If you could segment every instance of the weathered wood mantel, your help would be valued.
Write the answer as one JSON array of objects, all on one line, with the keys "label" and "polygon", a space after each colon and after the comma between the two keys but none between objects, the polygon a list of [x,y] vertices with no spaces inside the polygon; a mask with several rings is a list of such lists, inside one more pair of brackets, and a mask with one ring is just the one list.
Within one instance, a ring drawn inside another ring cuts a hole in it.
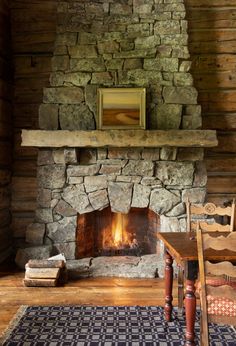
[{"label": "weathered wood mantel", "polygon": [[130,147],[162,147],[166,146],[171,147],[212,147],[217,146],[218,143],[216,135],[216,131],[212,130],[95,130],[89,131],[47,130],[22,130],[22,146],[47,147]]}]

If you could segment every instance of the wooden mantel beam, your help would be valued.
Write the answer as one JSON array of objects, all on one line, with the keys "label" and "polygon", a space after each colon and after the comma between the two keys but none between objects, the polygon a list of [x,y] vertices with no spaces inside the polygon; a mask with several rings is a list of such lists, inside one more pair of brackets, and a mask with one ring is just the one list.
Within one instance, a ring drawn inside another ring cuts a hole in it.
[{"label": "wooden mantel beam", "polygon": [[62,147],[166,147],[215,147],[218,143],[216,135],[216,131],[212,130],[104,130],[82,131],[77,131],[57,130],[53,131],[37,130],[22,130],[22,146],[45,147],[51,147],[55,148]]}]

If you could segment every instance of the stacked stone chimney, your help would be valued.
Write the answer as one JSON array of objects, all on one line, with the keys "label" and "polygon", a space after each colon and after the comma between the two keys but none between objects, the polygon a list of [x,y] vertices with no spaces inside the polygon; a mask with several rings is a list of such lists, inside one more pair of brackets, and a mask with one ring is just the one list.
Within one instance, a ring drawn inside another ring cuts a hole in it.
[{"label": "stacked stone chimney", "polygon": [[[201,110],[197,102],[197,92],[193,85],[193,79],[189,71],[191,64],[189,58],[186,13],[183,0],[101,0],[94,1],[82,0],[58,1],[58,25],[49,88],[45,88],[43,102],[39,110],[39,127],[45,130],[89,130],[96,129],[97,119],[97,88],[102,87],[145,87],[147,93],[147,129],[197,129],[201,127]],[[206,173],[203,161],[203,149],[195,148],[143,148],[140,142],[140,148],[104,148],[82,149],[78,148],[40,149],[38,159],[38,206],[35,216],[35,222],[27,228],[26,239],[29,247],[25,252],[36,251],[38,256],[44,252],[65,252],[67,259],[74,259],[76,246],[76,231],[77,215],[103,209],[109,205],[114,212],[128,213],[131,207],[150,208],[161,217],[161,229],[165,231],[185,231],[185,201],[188,196],[193,202],[204,202],[206,191]]]}]

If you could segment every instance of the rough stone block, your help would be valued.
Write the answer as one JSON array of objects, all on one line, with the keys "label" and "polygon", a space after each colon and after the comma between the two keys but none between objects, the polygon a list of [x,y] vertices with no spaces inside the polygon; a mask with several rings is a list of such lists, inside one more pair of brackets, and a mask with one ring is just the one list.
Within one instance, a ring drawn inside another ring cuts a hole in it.
[{"label": "rough stone block", "polygon": [[149,208],[159,215],[165,214],[168,212],[176,205],[181,202],[180,193],[177,191],[170,191],[164,188],[158,188],[156,189],[155,189],[151,192]]},{"label": "rough stone block", "polygon": [[144,68],[145,70],[158,71],[164,71],[173,72],[178,71],[178,59],[176,58],[167,58],[163,57],[163,58],[158,57],[154,59],[144,59]]},{"label": "rough stone block", "polygon": [[121,173],[121,166],[117,165],[113,165],[109,164],[111,165],[102,165],[100,170],[99,173],[101,174],[105,174],[107,175],[112,174],[116,175]]},{"label": "rough stone block", "polygon": [[178,149],[177,160],[182,161],[199,161],[203,160],[204,156],[204,149],[202,148],[180,148]]},{"label": "rough stone block", "polygon": [[140,160],[130,160],[127,164],[122,170],[122,174],[125,175],[134,175],[149,176],[153,176],[154,170],[154,164],[152,161]]},{"label": "rough stone block", "polygon": [[57,55],[52,57],[52,70],[55,71],[64,71],[68,69],[69,65],[69,56],[67,55]]},{"label": "rough stone block", "polygon": [[98,164],[93,164],[91,165],[81,165],[77,166],[73,165],[69,165],[67,171],[67,176],[69,177],[73,177],[86,176],[91,175],[89,176],[95,175],[97,174],[100,168],[100,165]]},{"label": "rough stone block", "polygon": [[101,72],[106,70],[106,69],[103,58],[101,57],[96,57],[98,58],[86,59],[71,59],[70,62],[70,67],[71,71],[90,72]]},{"label": "rough stone block", "polygon": [[197,102],[197,92],[195,88],[193,87],[176,87],[166,86],[168,87],[164,87],[163,94],[164,99],[166,103],[185,104],[196,104]]},{"label": "rough stone block", "polygon": [[78,87],[62,87],[60,88],[44,88],[44,95],[43,99],[44,103],[56,104],[60,103],[61,104],[79,104],[84,101],[84,94],[82,89]]},{"label": "rough stone block", "polygon": [[105,72],[96,72],[92,73],[92,77],[91,84],[100,84],[109,85],[113,85],[115,80],[115,76],[113,72],[108,72],[109,71]]},{"label": "rough stone block", "polygon": [[59,125],[58,120],[58,109],[59,111],[58,105],[52,104],[41,104],[39,108],[39,128],[43,130],[57,130]]},{"label": "rough stone block", "polygon": [[69,47],[69,53],[72,58],[96,58],[98,54],[97,53],[96,46],[94,45],[75,45],[77,46],[73,46]]},{"label": "rough stone block", "polygon": [[78,185],[71,185],[73,186],[69,186],[63,190],[63,192],[62,196],[65,201],[74,209],[79,213],[81,214],[93,211],[93,209],[90,203],[87,195],[83,190],[83,184],[82,186]]},{"label": "rough stone block", "polygon": [[195,167],[195,172],[193,186],[196,187],[205,187],[207,183],[207,173],[206,166],[204,161],[197,161]]},{"label": "rough stone block", "polygon": [[55,207],[54,212],[61,215],[65,217],[69,217],[77,215],[77,211],[74,209],[67,203],[63,200],[60,200]]},{"label": "rough stone block", "polygon": [[58,243],[62,242],[62,243],[71,241],[75,241],[76,233],[76,228],[77,216],[72,216],[74,217],[64,217],[61,221],[57,222],[54,222],[47,225],[47,231],[46,233],[48,238],[54,243]]},{"label": "rough stone block", "polygon": [[58,254],[63,253],[65,257],[65,258],[71,260],[75,259],[76,247],[76,243],[75,241],[71,241],[71,242],[58,243],[54,243],[53,246],[54,250],[56,250]]},{"label": "rough stone block", "polygon": [[[96,117],[97,111],[97,85],[86,85],[85,88],[85,98],[86,104]],[[97,123],[97,118],[96,121]]]},{"label": "rough stone block", "polygon": [[189,188],[191,189],[187,189],[183,190],[182,195],[182,201],[186,203],[187,199],[192,203],[204,203],[206,196],[206,189],[204,188]]},{"label": "rough stone block", "polygon": [[161,147],[160,155],[160,159],[163,160],[169,161],[169,160],[171,161],[176,160],[177,153],[177,149],[175,148],[163,147],[162,149]]},{"label": "rough stone block", "polygon": [[163,20],[161,21],[157,21],[154,26],[154,33],[158,35],[158,34],[164,36],[162,35],[167,35],[180,34],[181,30],[180,24],[179,20]]},{"label": "rough stone block", "polygon": [[131,207],[141,208],[145,208],[148,207],[149,203],[149,198],[151,191],[150,187],[148,186],[138,184],[134,184],[133,194],[132,199]]},{"label": "rough stone block", "polygon": [[193,163],[189,162],[182,162],[166,161],[156,162],[155,173],[156,177],[165,185],[173,186],[177,185],[184,186],[191,186],[193,182],[194,167]]},{"label": "rough stone block", "polygon": [[46,189],[40,188],[39,190],[38,188],[37,201],[38,205],[45,208],[46,206],[46,208],[50,207],[51,200],[52,196],[51,195],[51,191],[50,189]]},{"label": "rough stone block", "polygon": [[104,174],[104,176],[86,176],[84,179],[84,184],[86,192],[92,192],[98,190],[106,189],[107,187],[107,178]]},{"label": "rough stone block", "polygon": [[110,202],[111,210],[114,212],[118,212],[126,214],[130,211],[132,192],[133,185],[134,184],[130,183],[110,182],[108,185],[108,193]]},{"label": "rough stone block", "polygon": [[162,81],[162,76],[161,72],[152,73],[154,72],[152,71],[147,71],[140,69],[135,69],[137,70],[122,71],[118,73],[119,81],[120,84],[134,84],[142,86],[150,85],[148,84],[152,83],[161,83]]},{"label": "rough stone block", "polygon": [[103,42],[99,42],[98,45],[98,51],[100,55],[109,53],[113,54],[115,52],[119,51],[119,43],[118,43],[115,41],[107,41]]},{"label": "rough stone block", "polygon": [[91,193],[90,192],[88,196],[91,204],[94,210],[101,210],[105,208],[109,205],[109,201],[107,193],[107,190],[103,189],[105,190],[99,190]]},{"label": "rough stone block", "polygon": [[108,158],[111,159],[132,159],[136,160],[140,159],[140,151],[142,150],[135,148],[109,148],[108,151]]},{"label": "rough stone block", "polygon": [[153,187],[162,187],[162,183],[158,178],[154,177],[143,177],[141,181],[142,186],[143,185],[147,185]]},{"label": "rough stone block", "polygon": [[128,16],[132,14],[132,8],[131,6],[127,4],[117,3],[111,3],[110,6],[110,14],[113,15],[123,15]]},{"label": "rough stone block", "polygon": [[193,84],[193,78],[191,74],[190,73],[182,72],[177,72],[179,73],[174,73],[174,85],[177,86],[181,86],[185,87],[188,86],[192,86]]},{"label": "rough stone block", "polygon": [[64,84],[70,84],[76,86],[86,86],[89,82],[91,79],[91,73],[81,72],[69,72],[64,75]]},{"label": "rough stone block", "polygon": [[52,208],[37,208],[35,212],[35,217],[37,222],[44,223],[53,222]]},{"label": "rough stone block", "polygon": [[92,259],[93,258],[82,258],[84,259],[76,260],[68,260],[66,264],[68,273],[68,278],[71,279],[85,278],[90,276],[91,271],[90,267]]},{"label": "rough stone block", "polygon": [[25,268],[25,264],[31,259],[46,259],[50,257],[52,252],[52,247],[48,245],[44,245],[46,246],[31,247],[19,249],[18,248],[16,256],[15,261],[18,267],[24,270]]},{"label": "rough stone block", "polygon": [[182,125],[183,129],[200,129],[202,126],[202,117],[197,115],[198,116],[185,116],[185,115],[183,116]]},{"label": "rough stone block", "polygon": [[142,69],[143,63],[142,64],[142,59],[138,58],[134,58],[130,59],[125,59],[124,63],[123,70],[127,70]]},{"label": "rough stone block", "polygon": [[62,130],[91,130],[95,129],[95,123],[94,118],[92,113],[86,105],[82,104],[80,105],[64,105],[60,106],[59,114],[59,118],[60,124]]},{"label": "rough stone block", "polygon": [[148,37],[142,38],[144,37],[139,37],[135,39],[135,48],[138,49],[145,49],[156,48],[160,43],[160,36],[158,35],[153,35]]},{"label": "rough stone block", "polygon": [[64,186],[65,182],[65,167],[66,166],[57,164],[59,165],[54,164],[56,165],[47,165],[38,167],[37,177],[39,186],[44,188],[55,189],[61,188]]},{"label": "rough stone block", "polygon": [[54,163],[53,157],[52,153],[52,150],[43,149],[39,149],[38,153],[37,162],[38,166],[45,165],[55,164]]},{"label": "rough stone block", "polygon": [[69,177],[68,179],[68,183],[71,184],[77,185],[78,184],[82,184],[84,179],[82,178],[84,177]]},{"label": "rough stone block", "polygon": [[149,161],[154,161],[159,160],[160,153],[160,149],[158,148],[144,148],[142,151],[142,159]]},{"label": "rough stone block", "polygon": [[159,104],[156,109],[157,125],[158,129],[164,129],[162,130],[173,129],[177,129],[179,128],[181,123],[182,109],[182,105],[178,104]]},{"label": "rough stone block", "polygon": [[95,164],[97,161],[97,151],[96,149],[84,148],[79,150],[79,163],[82,165]]}]

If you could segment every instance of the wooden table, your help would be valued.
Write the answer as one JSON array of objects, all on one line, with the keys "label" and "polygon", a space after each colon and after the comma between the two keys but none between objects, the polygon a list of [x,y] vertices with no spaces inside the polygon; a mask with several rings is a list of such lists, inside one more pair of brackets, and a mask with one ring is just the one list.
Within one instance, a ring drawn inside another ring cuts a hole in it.
[{"label": "wooden table", "polygon": [[[159,239],[163,241],[165,248],[165,316],[167,321],[171,321],[172,309],[173,308],[172,303],[173,298],[172,294],[173,280],[173,260],[184,269],[184,275],[186,284],[185,303],[186,329],[186,336],[185,346],[195,346],[195,335],[194,331],[196,308],[195,283],[198,273],[198,266],[197,243],[195,238],[191,237],[189,233],[183,232],[161,232],[157,234]],[[210,249],[206,251],[206,258],[213,261],[222,260],[236,261],[236,252],[228,251],[216,251]]]}]

